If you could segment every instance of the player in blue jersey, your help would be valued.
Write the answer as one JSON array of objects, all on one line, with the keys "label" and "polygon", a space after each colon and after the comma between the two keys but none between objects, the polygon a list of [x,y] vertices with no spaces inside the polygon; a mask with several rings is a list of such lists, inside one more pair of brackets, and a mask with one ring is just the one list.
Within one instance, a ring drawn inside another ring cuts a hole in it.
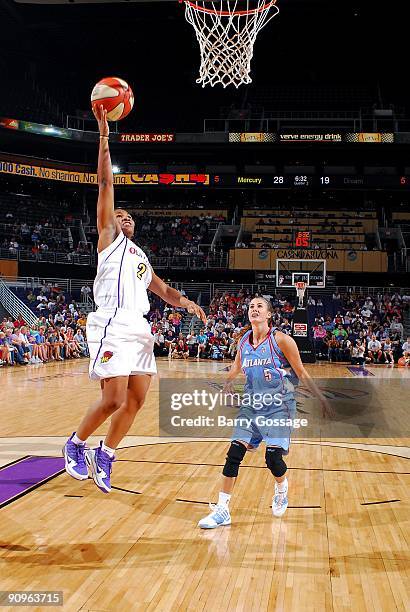
[{"label": "player in blue jersey", "polygon": [[250,302],[248,313],[250,324],[238,343],[238,350],[235,361],[228,375],[227,383],[224,389],[225,393],[234,393],[232,382],[242,370],[246,379],[240,408],[223,472],[223,481],[217,505],[210,504],[211,513],[199,521],[199,527],[209,529],[231,524],[229,504],[241,462],[247,451],[256,450],[263,440],[266,445],[265,461],[267,466],[274,476],[275,486],[272,504],[273,516],[280,517],[286,512],[288,504],[288,495],[287,466],[283,458],[289,451],[292,422],[296,413],[295,386],[300,379],[318,399],[322,408],[323,416],[331,416],[331,409],[327,401],[303,366],[296,343],[290,336],[272,328],[272,307],[269,301],[258,296]]}]

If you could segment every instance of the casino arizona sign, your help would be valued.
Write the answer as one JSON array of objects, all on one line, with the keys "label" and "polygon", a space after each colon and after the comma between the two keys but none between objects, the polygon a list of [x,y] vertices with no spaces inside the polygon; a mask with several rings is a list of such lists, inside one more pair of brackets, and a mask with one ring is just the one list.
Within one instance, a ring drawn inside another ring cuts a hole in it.
[{"label": "casino arizona sign", "polygon": [[329,250],[319,249],[312,250],[300,249],[302,250],[294,249],[277,249],[276,254],[277,258],[282,259],[298,259],[313,260],[317,259],[328,260],[339,260],[338,252],[333,249]]}]

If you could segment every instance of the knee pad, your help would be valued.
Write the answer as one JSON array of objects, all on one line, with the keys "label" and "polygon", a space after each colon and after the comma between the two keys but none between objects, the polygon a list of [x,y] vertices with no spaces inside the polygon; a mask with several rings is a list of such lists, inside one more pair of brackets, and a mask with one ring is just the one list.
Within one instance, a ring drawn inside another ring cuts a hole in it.
[{"label": "knee pad", "polygon": [[282,456],[284,452],[282,448],[270,447],[266,447],[265,460],[267,466],[275,477],[281,477],[285,474],[287,470],[287,466]]},{"label": "knee pad", "polygon": [[229,477],[237,477],[239,470],[239,466],[244,457],[246,453],[246,448],[241,442],[233,441],[229,449],[226,457],[226,461],[225,465],[223,469],[223,475]]}]

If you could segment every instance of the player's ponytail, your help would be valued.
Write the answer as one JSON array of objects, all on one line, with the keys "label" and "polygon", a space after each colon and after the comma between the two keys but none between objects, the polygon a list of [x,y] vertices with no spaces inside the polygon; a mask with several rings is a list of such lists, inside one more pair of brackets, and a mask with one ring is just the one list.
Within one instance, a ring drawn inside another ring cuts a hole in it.
[{"label": "player's ponytail", "polygon": [[252,327],[249,323],[248,325],[247,325],[243,328],[237,337],[237,341],[239,342],[242,338]]}]

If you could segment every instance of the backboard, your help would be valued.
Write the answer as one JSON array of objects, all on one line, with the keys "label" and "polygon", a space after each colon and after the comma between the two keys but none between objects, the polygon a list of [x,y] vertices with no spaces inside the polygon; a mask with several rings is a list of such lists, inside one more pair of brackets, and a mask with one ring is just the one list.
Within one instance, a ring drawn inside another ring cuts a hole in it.
[{"label": "backboard", "polygon": [[279,288],[294,288],[296,282],[305,282],[308,287],[324,288],[326,285],[326,261],[322,260],[276,259],[276,286]]}]

